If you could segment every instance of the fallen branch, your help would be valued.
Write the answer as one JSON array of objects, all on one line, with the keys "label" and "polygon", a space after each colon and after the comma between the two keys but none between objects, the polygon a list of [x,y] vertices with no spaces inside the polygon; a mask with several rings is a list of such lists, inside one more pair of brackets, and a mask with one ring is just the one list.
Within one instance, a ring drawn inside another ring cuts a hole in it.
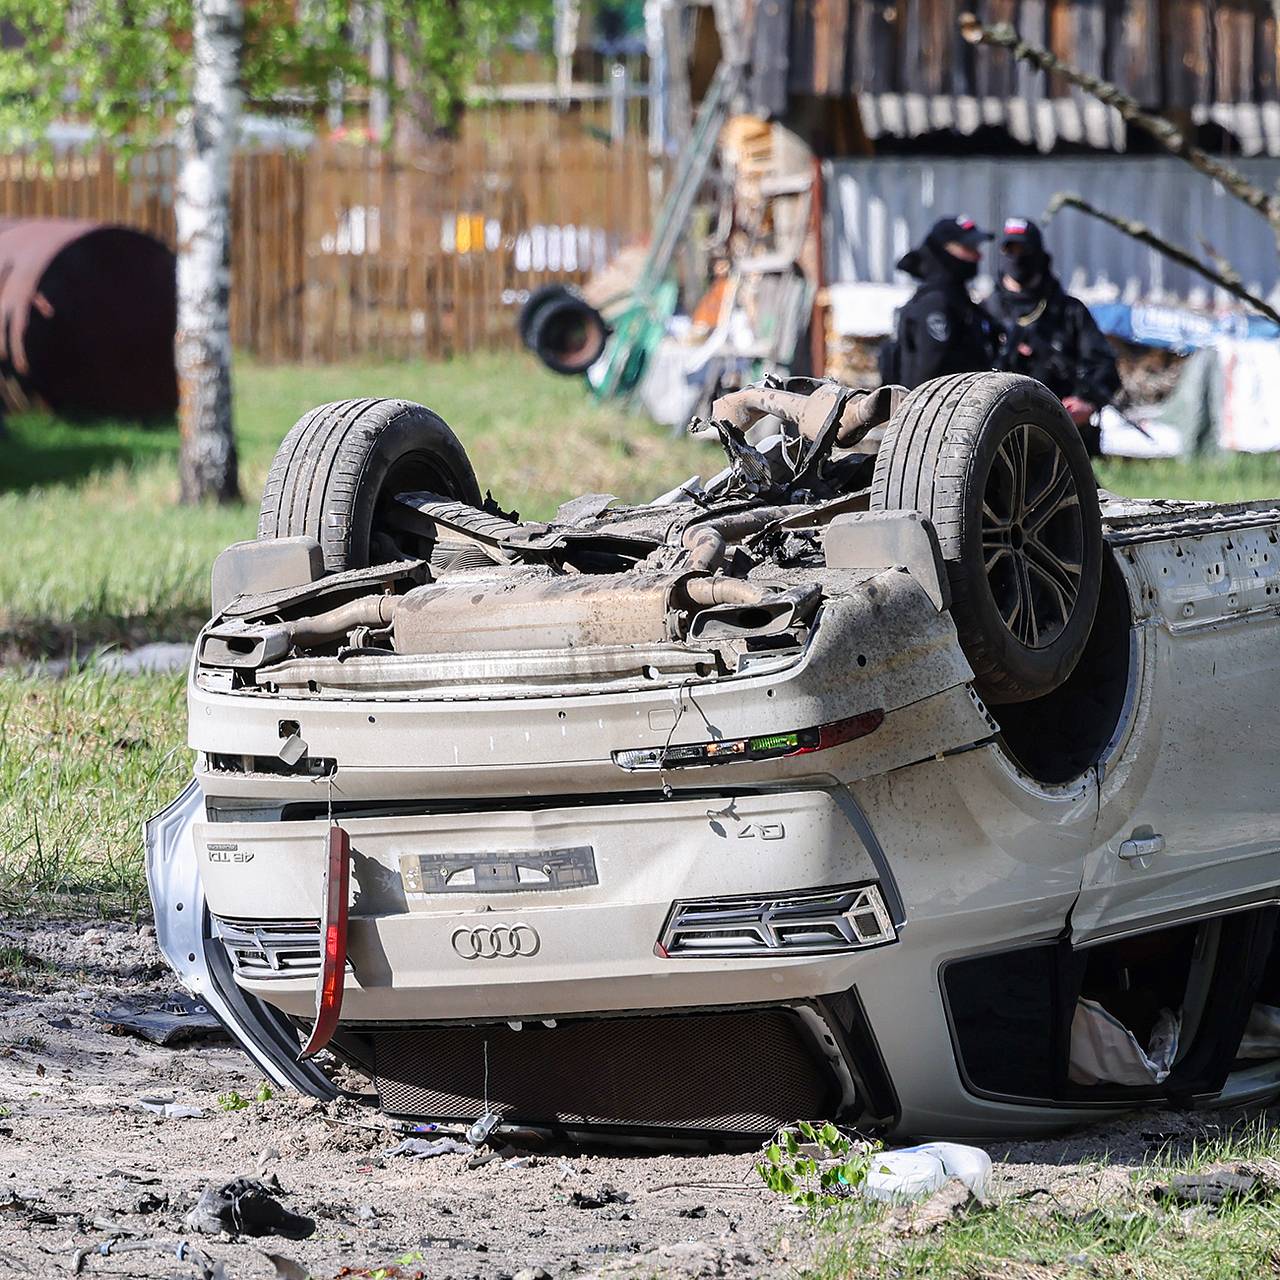
[{"label": "fallen branch", "polygon": [[970,12],[960,17],[961,36],[969,43],[1006,49],[1017,59],[1046,72],[1058,74],[1118,112],[1124,120],[1146,131],[1168,151],[1219,183],[1231,194],[1265,218],[1280,240],[1280,200],[1249,180],[1238,170],[1195,146],[1179,128],[1166,118],[1143,110],[1137,101],[1110,82],[1089,74],[1059,58],[1049,50],[1021,39],[1011,23],[983,24]]},{"label": "fallen branch", "polygon": [[1076,194],[1059,192],[1052,197],[1044,216],[1047,223],[1061,208],[1073,208],[1099,220],[1139,242],[1158,251],[1173,261],[1193,271],[1231,294],[1267,318],[1280,325],[1280,314],[1265,301],[1244,287],[1235,271],[1222,272],[1204,263],[1188,250],[1165,239],[1151,230],[1146,224],[1101,210]]}]

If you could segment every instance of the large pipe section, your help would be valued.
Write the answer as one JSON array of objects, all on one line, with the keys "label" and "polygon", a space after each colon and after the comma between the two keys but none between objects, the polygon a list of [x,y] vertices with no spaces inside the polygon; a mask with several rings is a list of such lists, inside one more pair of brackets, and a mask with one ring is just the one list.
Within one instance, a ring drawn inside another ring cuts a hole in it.
[{"label": "large pipe section", "polygon": [[174,350],[176,322],[176,278],[174,253],[152,236],[119,226],[73,218],[0,219],[0,394],[7,408],[21,410],[38,403],[71,418],[116,417],[137,420],[172,417],[178,405]]}]

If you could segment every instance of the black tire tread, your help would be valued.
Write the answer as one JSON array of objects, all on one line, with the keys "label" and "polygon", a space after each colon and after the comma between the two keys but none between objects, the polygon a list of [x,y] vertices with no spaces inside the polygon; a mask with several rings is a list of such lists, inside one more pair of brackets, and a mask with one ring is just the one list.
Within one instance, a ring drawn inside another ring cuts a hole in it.
[{"label": "black tire tread", "polygon": [[[284,438],[269,469],[261,501],[257,537],[272,538],[311,533],[320,541],[327,571],[338,572],[351,567],[354,511],[362,478],[377,438],[408,414],[428,414],[440,431],[454,439],[446,424],[429,410],[411,401],[386,398],[360,398],[322,404],[303,415]],[[448,495],[478,506],[481,497],[468,465],[464,484],[468,492]]]},{"label": "black tire tread", "polygon": [[974,617],[971,578],[960,571],[970,459],[987,418],[1001,399],[1025,389],[1029,380],[1014,374],[985,372],[950,375],[923,384],[908,395],[886,430],[877,454],[870,497],[871,510],[916,509],[932,521],[948,571],[952,597],[951,611],[977,685],[993,701],[1019,701],[1044,692],[1028,686],[1003,666],[985,630],[968,622]]}]

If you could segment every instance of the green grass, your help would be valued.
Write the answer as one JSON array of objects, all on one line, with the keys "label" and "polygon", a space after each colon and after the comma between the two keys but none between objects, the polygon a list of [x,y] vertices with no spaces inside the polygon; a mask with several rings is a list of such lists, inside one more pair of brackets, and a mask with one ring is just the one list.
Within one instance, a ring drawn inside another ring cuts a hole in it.
[{"label": "green grass", "polygon": [[253,536],[261,484],[279,441],[302,412],[323,401],[366,395],[402,396],[429,404],[454,426],[466,445],[482,487],[489,487],[502,505],[538,519],[550,516],[562,500],[588,490],[612,492],[629,501],[651,496],[702,470],[719,468],[719,454],[615,409],[595,406],[577,380],[559,378],[520,356],[496,356],[442,364],[353,364],[334,367],[266,367],[242,358],[237,364],[235,411],[245,503],[225,508],[182,509],[176,506],[176,430],[119,424],[75,425],[32,414],[13,418],[0,445],[0,525],[5,531],[5,555],[0,560],[0,655],[58,653],[102,644],[188,637],[207,613],[208,569],[215,554],[232,541]]},{"label": "green grass", "polygon": [[1119,1194],[1099,1196],[1084,1212],[1075,1212],[1055,1203],[1051,1195],[1004,1202],[957,1218],[930,1234],[911,1236],[886,1233],[880,1215],[853,1210],[833,1216],[820,1226],[817,1263],[804,1274],[808,1280],[862,1280],[873,1277],[913,1280],[1042,1280],[1061,1277],[1100,1277],[1104,1280],[1244,1280],[1280,1272],[1280,1198],[1264,1195],[1214,1212],[1157,1203],[1150,1192],[1175,1173],[1200,1172],[1209,1167],[1263,1161],[1274,1163],[1280,1155],[1280,1131],[1259,1120],[1215,1142],[1203,1143],[1176,1159],[1164,1154],[1132,1172]]},{"label": "green grass", "polygon": [[0,916],[48,907],[52,898],[63,911],[132,915],[146,904],[140,837],[140,821],[168,803],[190,775],[191,763],[185,747],[184,677],[133,677],[105,675],[89,667],[63,679],[0,673]]},{"label": "green grass", "polygon": [[1138,497],[1163,497],[1225,502],[1262,498],[1280,498],[1280,454],[1234,454],[1191,460],[1166,459],[1148,460],[1102,460],[1096,467],[1099,484],[1115,493]]}]

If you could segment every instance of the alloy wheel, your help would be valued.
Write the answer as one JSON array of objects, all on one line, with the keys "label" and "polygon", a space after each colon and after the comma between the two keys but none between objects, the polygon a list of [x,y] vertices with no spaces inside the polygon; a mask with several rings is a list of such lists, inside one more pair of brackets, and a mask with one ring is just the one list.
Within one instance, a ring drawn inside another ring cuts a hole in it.
[{"label": "alloy wheel", "polygon": [[1065,454],[1050,434],[1034,424],[1021,423],[1008,432],[996,450],[983,496],[981,530],[984,568],[995,604],[1008,630],[1023,645],[1037,650],[1049,646],[1068,624],[1079,598],[1084,568],[1084,530],[1077,482]]}]

